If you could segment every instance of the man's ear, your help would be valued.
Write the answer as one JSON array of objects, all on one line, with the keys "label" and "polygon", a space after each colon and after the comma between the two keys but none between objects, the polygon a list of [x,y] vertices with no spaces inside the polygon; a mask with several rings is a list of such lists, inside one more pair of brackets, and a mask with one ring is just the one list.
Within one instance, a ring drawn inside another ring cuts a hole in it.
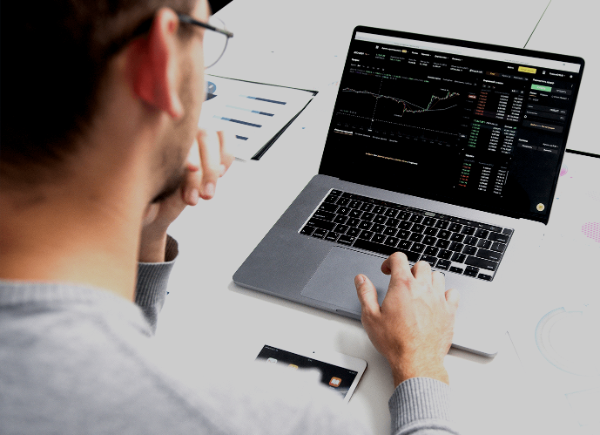
[{"label": "man's ear", "polygon": [[134,41],[128,46],[127,61],[127,69],[129,73],[129,79],[135,95],[149,105],[167,113],[174,119],[180,118],[184,111],[183,106],[178,94],[178,86],[181,75],[179,71],[177,33],[180,23],[176,14],[172,9],[162,8],[155,15],[149,34]]}]

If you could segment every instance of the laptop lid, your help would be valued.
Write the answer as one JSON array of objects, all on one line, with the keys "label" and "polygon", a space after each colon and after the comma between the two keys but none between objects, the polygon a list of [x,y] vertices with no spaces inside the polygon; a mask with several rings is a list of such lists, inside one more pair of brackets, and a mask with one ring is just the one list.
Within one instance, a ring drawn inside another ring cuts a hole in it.
[{"label": "laptop lid", "polygon": [[547,224],[557,183],[584,66],[583,58],[358,26],[354,30],[329,130],[319,173],[358,183],[516,218],[523,218]]}]

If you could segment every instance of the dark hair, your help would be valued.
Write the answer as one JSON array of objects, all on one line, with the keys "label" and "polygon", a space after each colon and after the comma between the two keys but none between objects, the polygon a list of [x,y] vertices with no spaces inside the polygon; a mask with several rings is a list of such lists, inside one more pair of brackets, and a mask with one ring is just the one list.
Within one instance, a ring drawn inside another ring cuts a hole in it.
[{"label": "dark hair", "polygon": [[18,178],[28,177],[23,169],[55,165],[75,151],[75,140],[87,131],[98,108],[99,97],[109,62],[131,39],[148,31],[157,10],[162,7],[170,7],[178,12],[190,14],[197,0],[34,0],[13,2],[3,15],[2,74],[2,135],[0,147],[0,170],[4,175],[15,170]]}]

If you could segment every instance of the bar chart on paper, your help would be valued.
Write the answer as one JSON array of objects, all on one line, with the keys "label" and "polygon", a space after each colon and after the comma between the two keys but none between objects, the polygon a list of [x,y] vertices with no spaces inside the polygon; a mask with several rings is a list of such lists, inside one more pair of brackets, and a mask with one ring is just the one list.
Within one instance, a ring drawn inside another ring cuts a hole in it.
[{"label": "bar chart on paper", "polygon": [[230,151],[238,158],[246,160],[251,158],[266,145],[303,109],[314,96],[312,92],[275,86],[247,82],[208,75],[207,80],[207,98],[203,105],[199,123],[199,127],[212,130],[222,130],[228,132],[228,137],[230,141],[227,145]]}]

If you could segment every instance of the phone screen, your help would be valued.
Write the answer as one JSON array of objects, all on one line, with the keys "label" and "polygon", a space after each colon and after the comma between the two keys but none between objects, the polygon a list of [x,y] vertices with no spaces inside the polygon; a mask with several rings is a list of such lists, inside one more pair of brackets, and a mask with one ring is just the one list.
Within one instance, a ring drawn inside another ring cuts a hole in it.
[{"label": "phone screen", "polygon": [[323,362],[315,359],[300,355],[270,346],[265,345],[257,356],[256,360],[264,360],[269,363],[287,366],[291,369],[318,369],[321,374],[321,383],[337,392],[344,398],[358,373],[355,371]]}]

